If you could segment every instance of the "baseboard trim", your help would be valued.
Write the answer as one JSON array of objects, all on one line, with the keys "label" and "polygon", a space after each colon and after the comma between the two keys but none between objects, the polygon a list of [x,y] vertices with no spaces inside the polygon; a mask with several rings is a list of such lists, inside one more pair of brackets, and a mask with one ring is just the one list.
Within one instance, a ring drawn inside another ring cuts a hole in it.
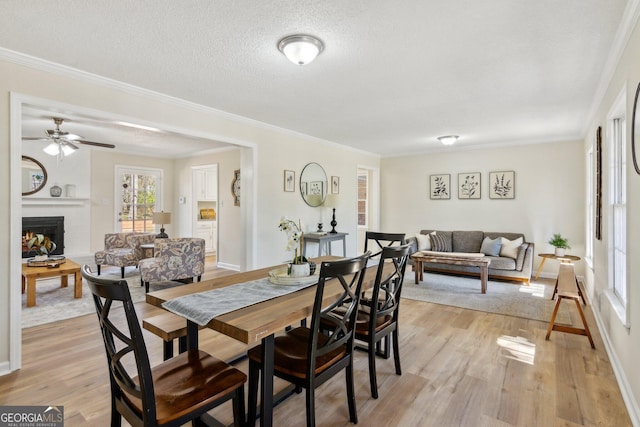
[{"label": "baseboard trim", "polygon": [[229,264],[220,262],[218,262],[217,265],[218,268],[221,268],[240,272],[240,266],[238,265]]},{"label": "baseboard trim", "polygon": [[594,316],[608,356],[610,361],[617,381],[620,388],[623,399],[633,426],[640,426],[640,407],[634,397],[633,391],[628,381],[624,371],[611,342],[609,335],[599,311],[595,309],[593,305],[591,305]]}]

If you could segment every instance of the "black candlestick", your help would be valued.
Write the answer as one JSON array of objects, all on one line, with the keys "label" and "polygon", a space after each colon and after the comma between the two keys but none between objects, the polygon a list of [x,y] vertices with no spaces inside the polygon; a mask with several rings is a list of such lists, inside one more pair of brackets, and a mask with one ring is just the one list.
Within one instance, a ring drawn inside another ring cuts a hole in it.
[{"label": "black candlestick", "polygon": [[332,234],[336,234],[337,232],[335,228],[337,224],[337,222],[335,216],[335,208],[333,208],[333,211],[332,220],[330,223],[331,227],[332,225],[332,230],[329,232]]}]

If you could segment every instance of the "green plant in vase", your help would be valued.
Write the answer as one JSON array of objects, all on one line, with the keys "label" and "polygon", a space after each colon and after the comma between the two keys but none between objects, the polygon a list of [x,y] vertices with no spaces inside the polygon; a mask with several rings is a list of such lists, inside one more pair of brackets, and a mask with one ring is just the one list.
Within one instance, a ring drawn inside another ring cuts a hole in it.
[{"label": "green plant in vase", "polygon": [[552,238],[547,242],[556,248],[555,251],[556,256],[564,256],[565,249],[571,249],[568,243],[568,239],[564,238],[560,233],[554,233]]}]

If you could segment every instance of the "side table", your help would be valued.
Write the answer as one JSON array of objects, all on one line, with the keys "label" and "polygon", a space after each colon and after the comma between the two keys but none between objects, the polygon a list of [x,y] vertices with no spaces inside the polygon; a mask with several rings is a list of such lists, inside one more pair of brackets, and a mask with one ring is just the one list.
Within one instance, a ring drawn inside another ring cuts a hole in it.
[{"label": "side table", "polygon": [[581,258],[577,256],[571,255],[558,256],[554,254],[550,253],[542,253],[537,255],[542,258],[542,260],[536,272],[535,279],[536,280],[538,280],[539,276],[544,264],[547,259],[558,259],[560,260],[565,259],[573,261],[579,261]]},{"label": "side table", "polygon": [[324,246],[326,256],[327,255],[332,255],[331,246],[331,241],[337,241],[341,240],[343,245],[343,252],[342,256],[346,258],[346,237],[349,233],[305,233],[303,237],[304,238],[303,245],[302,255],[306,257],[307,245],[310,242],[318,244],[318,257],[322,255],[322,250]]}]

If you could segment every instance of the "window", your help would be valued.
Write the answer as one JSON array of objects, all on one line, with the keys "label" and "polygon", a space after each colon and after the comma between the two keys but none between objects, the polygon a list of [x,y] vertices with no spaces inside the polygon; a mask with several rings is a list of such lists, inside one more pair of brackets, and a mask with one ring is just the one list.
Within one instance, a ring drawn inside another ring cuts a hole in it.
[{"label": "window", "polygon": [[368,198],[369,194],[369,182],[368,171],[364,170],[358,170],[357,180],[358,184],[358,197],[357,201],[358,205],[358,227],[368,227],[368,206],[369,202]]},{"label": "window", "polygon": [[587,153],[586,158],[586,173],[587,171],[586,180],[587,184],[586,201],[586,236],[585,259],[590,266],[593,266],[593,242],[595,235],[595,222],[594,217],[596,213],[595,209],[594,200],[595,183],[594,178],[594,151],[592,147]]},{"label": "window", "polygon": [[159,211],[161,207],[159,195],[162,193],[161,184],[161,177],[162,175],[160,170],[116,167],[116,193],[119,198],[118,202],[119,204],[116,221],[118,221],[120,232],[152,232],[156,229],[153,220],[153,213],[157,207]]},{"label": "window", "polygon": [[625,124],[623,119],[617,118],[613,120],[612,129],[612,162],[611,169],[612,195],[611,199],[612,215],[612,228],[613,282],[612,280],[614,294],[618,297],[623,305],[626,305],[627,300],[626,279],[626,157],[624,131]]},{"label": "window", "polygon": [[616,313],[625,326],[629,328],[629,317],[628,296],[626,226],[627,222],[626,201],[626,122],[625,118],[626,104],[626,91],[624,88],[607,117],[608,138],[610,159],[609,164],[609,206],[610,218],[608,224],[609,235],[608,244],[608,254],[609,285],[606,294]]}]

